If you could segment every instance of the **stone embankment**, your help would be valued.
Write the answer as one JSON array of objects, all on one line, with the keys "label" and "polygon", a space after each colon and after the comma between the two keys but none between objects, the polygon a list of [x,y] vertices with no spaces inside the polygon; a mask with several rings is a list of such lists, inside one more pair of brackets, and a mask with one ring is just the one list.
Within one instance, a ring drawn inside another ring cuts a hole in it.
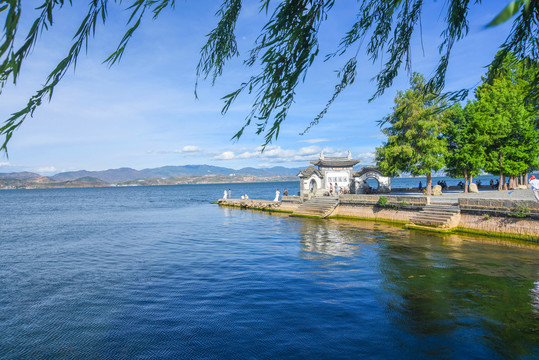
[{"label": "stone embankment", "polygon": [[[364,220],[389,222],[406,226],[410,228],[449,233],[454,232],[467,232],[493,236],[517,238],[539,242],[539,202],[523,200],[469,199],[464,198],[456,199],[454,204],[460,211],[460,216],[454,218],[450,225],[428,226],[414,223],[414,219],[420,219],[420,212],[431,205],[431,197],[423,196],[404,195],[400,196],[395,195],[356,195],[348,194],[339,196],[338,205],[329,217]],[[250,209],[294,214],[303,202],[297,197],[285,197],[279,202],[259,200],[224,199],[218,200],[219,205]],[[382,196],[386,198],[381,201]],[[437,199],[432,201],[441,201]]]},{"label": "stone embankment", "polygon": [[259,210],[273,212],[277,212],[292,213],[298,206],[301,202],[299,200],[295,201],[278,201],[280,202],[273,201],[250,199],[218,199],[217,204],[225,206],[235,207],[245,209]]}]

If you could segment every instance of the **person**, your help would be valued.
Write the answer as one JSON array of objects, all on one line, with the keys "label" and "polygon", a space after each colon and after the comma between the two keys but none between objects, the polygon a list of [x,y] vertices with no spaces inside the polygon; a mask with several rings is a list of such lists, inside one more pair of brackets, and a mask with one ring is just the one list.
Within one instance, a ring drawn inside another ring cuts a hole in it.
[{"label": "person", "polygon": [[333,186],[330,182],[330,187],[329,191],[330,197],[332,195],[333,191]]},{"label": "person", "polygon": [[531,175],[529,179],[529,183],[531,186],[531,188],[537,201],[539,201],[539,180],[533,175]]},{"label": "person", "polygon": [[228,198],[231,199],[232,199],[231,196],[231,191],[232,190],[228,189]]},{"label": "person", "polygon": [[498,188],[500,183],[499,180],[500,179],[497,179],[495,184],[494,187],[494,188]]},{"label": "person", "polygon": [[285,187],[283,194],[284,196],[288,196],[288,191]]},{"label": "person", "polygon": [[223,199],[227,199],[227,191],[225,188],[224,192]]},{"label": "person", "polygon": [[423,186],[421,180],[419,183],[418,189],[419,187],[419,191],[422,191]]},{"label": "person", "polygon": [[279,201],[279,197],[280,193],[279,189],[277,189],[275,194],[275,198],[274,200],[275,202]]},{"label": "person", "polygon": [[249,199],[248,195],[246,193],[244,196],[245,200]]},{"label": "person", "polygon": [[461,180],[458,184],[458,187],[461,189],[463,189],[464,185],[462,181]]},{"label": "person", "polygon": [[241,199],[244,200],[245,198],[245,196],[243,195],[241,195]]},{"label": "person", "polygon": [[480,188],[481,184],[481,180],[477,180],[476,185],[477,183],[478,190]]},{"label": "person", "polygon": [[494,184],[494,183],[493,179],[490,179],[490,187],[493,188]]},{"label": "person", "polygon": [[335,195],[338,195],[339,193],[339,188],[336,182],[335,184],[335,188],[334,186],[335,191]]}]

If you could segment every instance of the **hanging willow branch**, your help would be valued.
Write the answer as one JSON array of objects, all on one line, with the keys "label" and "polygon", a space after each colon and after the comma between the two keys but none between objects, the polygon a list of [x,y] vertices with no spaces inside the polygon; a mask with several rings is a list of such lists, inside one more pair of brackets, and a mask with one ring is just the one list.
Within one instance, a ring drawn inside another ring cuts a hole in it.
[{"label": "hanging willow branch", "polygon": [[[232,138],[238,140],[246,128],[254,122],[256,126],[256,133],[264,136],[264,146],[276,139],[294,101],[297,87],[305,79],[308,70],[319,54],[318,38],[324,22],[329,17],[336,0],[259,0],[261,14],[268,17],[244,63],[246,67],[251,67],[259,73],[243,81],[237,89],[224,96],[223,114],[227,112],[240,95],[252,97],[252,106],[243,126]],[[349,59],[340,70],[334,91],[330,99],[306,129],[304,133],[321,121],[337,98],[355,80],[361,47],[365,43],[364,55],[373,63],[385,58],[379,73],[374,76],[377,88],[370,101],[381,95],[392,85],[401,68],[411,72],[411,39],[421,35],[421,16],[425,0],[360,0],[347,5],[356,8],[350,14],[355,18],[350,28],[335,47],[335,52],[325,55],[326,60],[344,55]],[[155,19],[163,10],[174,7],[175,0],[88,0],[88,10],[81,23],[65,56],[50,73],[41,89],[37,90],[24,108],[12,114],[0,127],[0,135],[5,138],[0,150],[7,154],[7,145],[13,134],[44,100],[50,100],[56,87],[70,68],[76,66],[77,59],[95,32],[98,21],[104,23],[107,19],[107,6],[111,2],[124,5],[130,14],[125,33],[115,50],[105,61],[110,66],[121,60],[130,41],[148,13]],[[4,26],[0,44],[0,94],[8,81],[17,82],[23,64],[31,53],[41,32],[46,31],[52,26],[55,15],[62,6],[73,5],[73,0],[43,0],[36,9],[38,14],[24,39],[19,39],[18,29],[22,10],[22,0],[0,0],[0,13]],[[494,26],[513,19],[512,30],[489,68],[489,78],[493,78],[508,54],[513,52],[517,59],[539,59],[539,0],[507,0],[508,4],[487,26]],[[196,72],[195,97],[199,78],[210,78],[213,85],[222,72],[228,60],[239,55],[235,32],[242,6],[243,0],[224,0],[216,15],[218,19],[216,27],[208,34],[206,43],[202,48]],[[451,53],[456,43],[467,35],[469,10],[471,6],[488,6],[489,2],[477,0],[446,0],[442,5],[445,12],[445,29],[440,35],[440,59],[432,77],[427,82],[426,91],[439,94],[443,90]],[[535,85],[539,84],[539,75],[535,74],[530,80],[529,101],[539,102]],[[462,90],[442,95],[444,99],[462,100],[471,89]]]}]

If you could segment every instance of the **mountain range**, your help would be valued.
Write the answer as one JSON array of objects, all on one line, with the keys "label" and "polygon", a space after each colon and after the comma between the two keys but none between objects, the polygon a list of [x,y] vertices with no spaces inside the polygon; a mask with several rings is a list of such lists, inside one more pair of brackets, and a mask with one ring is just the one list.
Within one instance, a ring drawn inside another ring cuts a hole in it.
[{"label": "mountain range", "polygon": [[[112,169],[100,171],[91,171],[83,170],[59,173],[49,177],[51,180],[61,182],[78,180],[82,178],[88,179],[93,178],[98,179],[109,184],[116,184],[128,181],[161,178],[214,175],[223,175],[228,176],[232,175],[241,176],[270,177],[295,177],[302,168],[288,168],[280,166],[269,168],[259,168],[248,167],[237,170],[229,168],[206,165],[186,165],[184,166],[167,166],[150,169],[137,170],[130,168],[126,168]],[[30,172],[19,172],[17,173],[0,173],[0,179],[11,180],[30,180],[40,178],[43,176]]]}]

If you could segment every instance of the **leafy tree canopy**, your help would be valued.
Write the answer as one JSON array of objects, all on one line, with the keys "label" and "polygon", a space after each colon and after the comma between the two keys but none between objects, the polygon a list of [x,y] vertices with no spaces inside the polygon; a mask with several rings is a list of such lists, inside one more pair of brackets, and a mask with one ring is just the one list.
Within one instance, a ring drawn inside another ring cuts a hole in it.
[{"label": "leafy tree canopy", "polygon": [[395,176],[403,172],[409,172],[414,176],[427,175],[427,192],[430,192],[432,171],[438,171],[445,166],[445,156],[447,152],[447,141],[442,136],[450,123],[449,116],[451,111],[444,109],[445,105],[436,94],[427,92],[425,80],[421,75],[414,73],[411,79],[411,88],[404,92],[399,91],[394,101],[395,105],[392,112],[383,120],[383,124],[389,124],[382,131],[388,138],[387,142],[376,149],[376,161],[381,171],[388,176]]},{"label": "leafy tree canopy", "polygon": [[[266,145],[278,137],[280,127],[294,101],[296,88],[319,53],[318,37],[324,22],[331,13],[335,0],[259,0],[261,12],[265,12],[268,19],[245,62],[246,66],[260,68],[260,72],[248,79],[235,91],[225,96],[224,113],[240,94],[246,92],[254,97],[252,108],[243,127],[233,137],[240,138],[246,126],[255,120],[258,134],[264,135]],[[379,96],[392,84],[402,67],[410,68],[410,42],[413,35],[421,31],[421,16],[425,0],[363,0],[357,2],[353,24],[329,57],[343,56],[347,62],[340,70],[334,94],[310,126],[316,125],[339,94],[355,81],[357,65],[362,43],[365,56],[374,61],[384,58],[382,68],[375,78],[378,87],[372,98]],[[147,16],[158,18],[161,13],[174,7],[175,0],[88,0],[87,13],[74,36],[72,45],[65,56],[51,72],[42,88],[37,90],[24,108],[14,113],[0,128],[0,134],[5,137],[0,151],[7,151],[7,145],[14,132],[23,122],[45,100],[50,100],[56,87],[68,70],[76,64],[77,59],[95,32],[97,24],[107,22],[107,8],[110,3],[121,3],[130,13],[127,29],[117,48],[106,60],[111,66],[121,58],[131,38]],[[8,80],[16,83],[22,67],[38,40],[40,33],[52,27],[60,7],[73,4],[71,0],[43,0],[35,6],[39,12],[27,34],[18,33],[22,9],[22,0],[0,0],[0,13],[4,25],[0,48],[0,85],[2,89]],[[239,55],[234,31],[242,8],[242,0],[223,0],[215,29],[210,32],[207,42],[202,48],[200,61],[196,71],[199,78],[215,80],[221,73],[228,60]],[[510,35],[501,46],[502,50],[492,64],[492,74],[496,71],[509,51],[514,52],[518,58],[537,58],[539,48],[537,22],[539,11],[539,1],[521,0],[511,2],[490,25],[513,19],[513,27]],[[468,34],[468,15],[471,6],[484,6],[480,0],[448,0],[440,3],[446,26],[440,37],[440,59],[436,71],[426,85],[427,91],[438,93],[443,89],[450,55],[454,44]],[[536,85],[538,81],[537,73],[532,80]],[[466,91],[454,95],[466,96]]]},{"label": "leafy tree canopy", "polygon": [[509,54],[496,73],[496,77],[492,79],[484,78],[484,82],[476,91],[476,99],[467,106],[471,114],[474,130],[479,132],[482,139],[480,141],[485,150],[485,170],[493,174],[516,176],[524,173],[537,166],[539,150],[539,136],[537,104],[526,101],[526,96],[529,90],[531,81],[530,70],[523,61],[517,61],[512,54]]},{"label": "leafy tree canopy", "polygon": [[[452,121],[446,130],[445,135],[447,140],[448,152],[446,159],[446,171],[449,176],[454,177],[464,177],[467,185],[469,178],[480,174],[484,166],[485,158],[485,149],[484,147],[485,137],[480,131],[470,110],[469,102],[464,109],[458,104],[453,107],[452,112],[453,116]],[[469,189],[465,185],[465,193]]]}]

